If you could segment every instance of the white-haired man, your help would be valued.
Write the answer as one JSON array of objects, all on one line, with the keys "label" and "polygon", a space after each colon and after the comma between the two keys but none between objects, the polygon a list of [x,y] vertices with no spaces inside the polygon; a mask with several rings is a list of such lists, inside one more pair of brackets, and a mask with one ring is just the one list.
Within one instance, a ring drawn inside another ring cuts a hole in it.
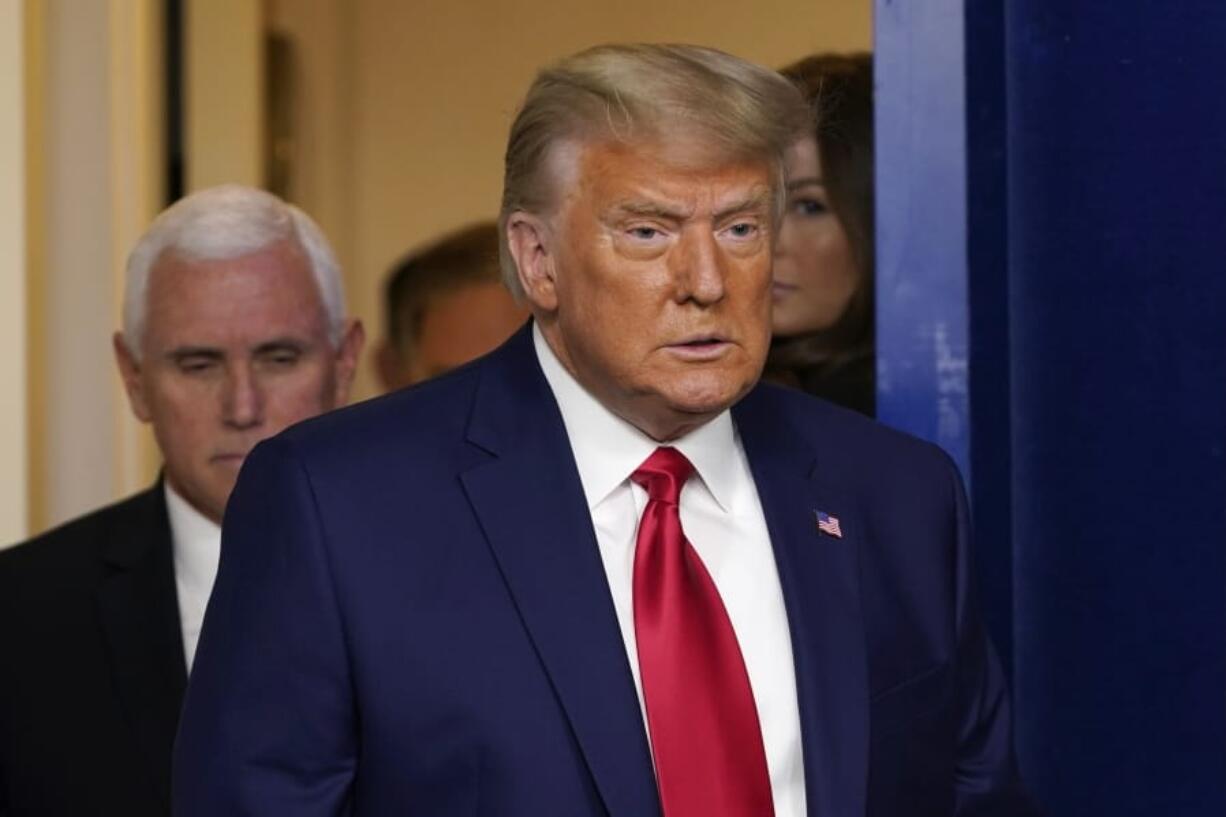
[{"label": "white-haired man", "polygon": [[571,57],[539,75],[510,131],[502,219],[508,281],[530,306],[534,321],[488,357],[416,388],[305,424],[258,447],[240,479],[227,517],[222,562],[175,751],[175,807],[180,817],[250,814],[548,817],[873,817],[1032,814],[1016,777],[1004,685],[976,611],[964,507],[954,467],[937,449],[800,393],[757,384],[769,345],[771,258],[782,209],[782,154],[808,123],[798,91],[776,73],[709,49],[679,46],[608,46]]},{"label": "white-haired man", "polygon": [[164,462],[161,478],[152,489],[78,519],[0,555],[0,813],[6,816],[168,815],[170,755],[186,680],[218,561],[222,514],[244,459],[258,441],[345,402],[364,335],[359,322],[346,318],[339,268],[323,234],[304,212],[263,191],[229,184],[190,195],[163,212],[134,247],[128,259],[122,331],[113,338],[118,366],[135,416],[152,425]]}]

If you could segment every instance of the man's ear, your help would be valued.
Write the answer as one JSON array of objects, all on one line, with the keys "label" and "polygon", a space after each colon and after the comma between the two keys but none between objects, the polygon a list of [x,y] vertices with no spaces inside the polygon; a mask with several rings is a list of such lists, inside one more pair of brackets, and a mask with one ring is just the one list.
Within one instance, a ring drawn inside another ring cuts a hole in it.
[{"label": "man's ear", "polygon": [[135,358],[123,336],[122,332],[115,332],[112,339],[114,352],[120,375],[134,415],[142,422],[150,422],[151,416],[141,376],[141,365]]},{"label": "man's ear", "polygon": [[524,211],[516,211],[509,216],[506,223],[508,246],[516,265],[519,281],[533,311],[551,313],[557,309],[556,276],[556,257],[552,250],[550,232],[547,223],[539,217]]},{"label": "man's ear", "polygon": [[339,346],[336,351],[336,375],[334,401],[334,407],[344,406],[348,401],[357,365],[365,340],[364,328],[359,319],[349,319],[346,324]]}]

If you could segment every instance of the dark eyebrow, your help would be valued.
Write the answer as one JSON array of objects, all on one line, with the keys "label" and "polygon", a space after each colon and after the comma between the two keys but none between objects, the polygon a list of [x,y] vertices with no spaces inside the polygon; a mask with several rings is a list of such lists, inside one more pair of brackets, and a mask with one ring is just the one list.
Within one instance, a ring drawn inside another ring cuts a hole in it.
[{"label": "dark eyebrow", "polygon": [[805,177],[793,180],[788,182],[786,186],[787,191],[791,192],[797,189],[813,185],[820,186],[824,186],[823,180],[819,177]]},{"label": "dark eyebrow", "polygon": [[275,352],[288,351],[302,352],[306,349],[308,345],[302,341],[294,338],[285,337],[283,338],[276,338],[260,344],[254,349],[254,354],[259,355]]},{"label": "dark eyebrow", "polygon": [[224,352],[219,349],[211,347],[181,346],[167,351],[164,356],[168,361],[177,362],[187,358],[197,357],[206,358],[212,360],[219,360],[224,359]]}]

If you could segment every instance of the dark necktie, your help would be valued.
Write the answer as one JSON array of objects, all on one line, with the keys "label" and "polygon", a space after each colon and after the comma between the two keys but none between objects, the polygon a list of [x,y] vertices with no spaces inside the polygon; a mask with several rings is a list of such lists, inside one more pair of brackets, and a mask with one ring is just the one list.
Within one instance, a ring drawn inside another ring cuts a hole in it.
[{"label": "dark necktie", "polygon": [[673,447],[658,448],[630,477],[650,495],[638,530],[633,577],[633,604],[640,673],[664,817],[771,817],[774,813],[768,772],[758,716],[741,651],[717,588],[682,530],[679,513],[679,494],[694,470],[690,462]]}]

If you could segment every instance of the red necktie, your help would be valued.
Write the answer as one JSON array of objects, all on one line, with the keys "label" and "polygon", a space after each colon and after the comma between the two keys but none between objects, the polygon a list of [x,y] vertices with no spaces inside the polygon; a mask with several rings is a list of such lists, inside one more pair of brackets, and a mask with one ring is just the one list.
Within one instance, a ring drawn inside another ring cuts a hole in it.
[{"label": "red necktie", "polygon": [[774,813],[768,772],[757,711],[740,649],[717,588],[682,530],[679,514],[679,494],[694,468],[682,453],[671,447],[658,448],[630,477],[650,495],[638,531],[633,578],[633,603],[639,665],[664,817],[772,817]]}]

